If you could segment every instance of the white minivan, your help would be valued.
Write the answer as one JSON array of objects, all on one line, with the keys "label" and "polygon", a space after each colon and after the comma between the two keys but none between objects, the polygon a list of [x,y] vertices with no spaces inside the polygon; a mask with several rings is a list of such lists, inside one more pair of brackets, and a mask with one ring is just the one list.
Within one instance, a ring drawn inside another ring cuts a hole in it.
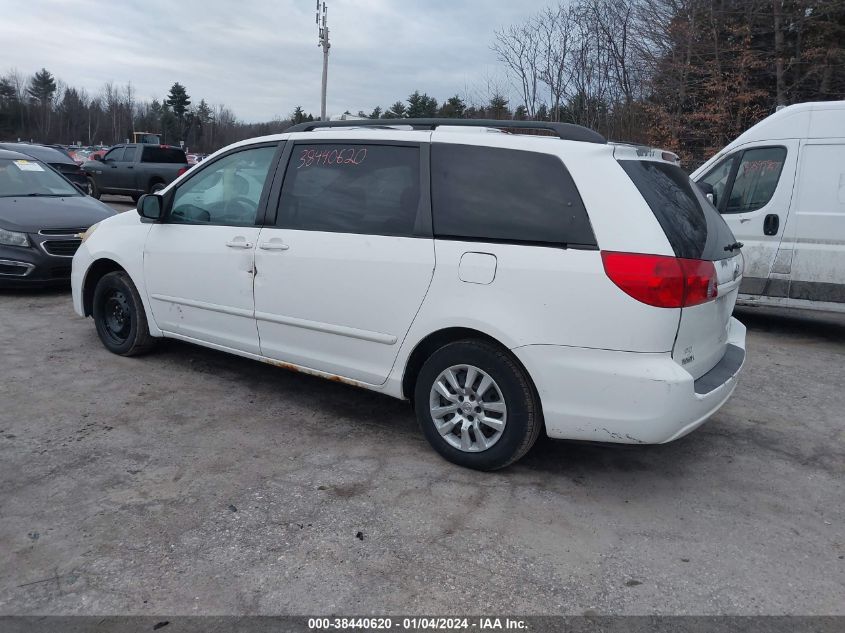
[{"label": "white minivan", "polygon": [[796,104],[783,108],[749,129],[690,175],[708,195],[736,236],[744,244],[745,274],[738,301],[743,304],[845,312],[845,101]]},{"label": "white minivan", "polygon": [[[425,437],[440,454],[455,463],[484,470],[506,467],[527,452],[543,428],[550,437],[625,443],[664,443],[689,433],[716,412],[732,394],[745,358],[745,327],[731,316],[742,275],[742,254],[728,226],[668,153],[641,147],[609,144],[593,130],[554,122],[405,120],[305,123],[284,134],[245,141],[216,152],[160,193],[143,197],[136,213],[123,213],[88,230],[73,260],[72,285],[75,312],[92,317],[101,340],[110,351],[127,356],[146,351],[161,337],[177,339],[411,400]],[[511,133],[522,128],[544,128],[554,136]]]}]

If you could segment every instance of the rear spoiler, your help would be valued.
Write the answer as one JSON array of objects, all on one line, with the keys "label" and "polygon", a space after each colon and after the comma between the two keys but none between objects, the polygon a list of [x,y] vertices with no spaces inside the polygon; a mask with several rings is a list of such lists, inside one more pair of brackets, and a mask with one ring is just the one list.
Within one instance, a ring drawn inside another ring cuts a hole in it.
[{"label": "rear spoiler", "polygon": [[680,159],[677,154],[669,151],[642,145],[612,142],[614,143],[609,143],[613,148],[613,156],[618,160],[644,160],[668,163],[673,165],[680,166]]}]

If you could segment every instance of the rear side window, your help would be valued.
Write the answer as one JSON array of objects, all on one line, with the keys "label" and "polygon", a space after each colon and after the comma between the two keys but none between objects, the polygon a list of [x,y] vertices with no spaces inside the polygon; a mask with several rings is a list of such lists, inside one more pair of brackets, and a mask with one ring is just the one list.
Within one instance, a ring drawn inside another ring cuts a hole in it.
[{"label": "rear side window", "polygon": [[652,161],[622,160],[620,164],[645,199],[664,231],[677,257],[715,261],[731,257],[736,254],[725,248],[736,242],[732,232],[716,210],[682,170],[675,165]]},{"label": "rear side window", "polygon": [[402,146],[350,144],[295,145],[288,165],[280,199],[277,225],[283,228],[317,231],[379,235],[412,236],[416,225],[421,194],[420,179],[420,149],[416,146]]},{"label": "rear side window", "polygon": [[144,146],[142,156],[142,162],[155,163],[187,164],[186,156],[183,150],[176,148],[157,146]]},{"label": "rear side window", "polygon": [[432,145],[432,200],[435,237],[507,242],[596,247],[596,243],[586,210],[573,180],[560,159],[552,155],[516,150],[441,143]]}]

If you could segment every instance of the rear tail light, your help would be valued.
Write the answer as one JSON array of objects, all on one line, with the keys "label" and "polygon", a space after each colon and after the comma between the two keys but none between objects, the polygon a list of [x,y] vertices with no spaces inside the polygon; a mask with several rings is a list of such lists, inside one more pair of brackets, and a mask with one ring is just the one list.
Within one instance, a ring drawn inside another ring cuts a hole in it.
[{"label": "rear tail light", "polygon": [[177,173],[177,177],[187,172],[188,168],[189,167],[182,167],[184,168],[180,168]]},{"label": "rear tail light", "polygon": [[717,294],[717,279],[715,267],[712,261],[687,259],[666,256],[602,251],[601,255],[606,274],[617,286],[634,299],[651,306],[667,308],[678,308],[694,306],[716,298]]}]

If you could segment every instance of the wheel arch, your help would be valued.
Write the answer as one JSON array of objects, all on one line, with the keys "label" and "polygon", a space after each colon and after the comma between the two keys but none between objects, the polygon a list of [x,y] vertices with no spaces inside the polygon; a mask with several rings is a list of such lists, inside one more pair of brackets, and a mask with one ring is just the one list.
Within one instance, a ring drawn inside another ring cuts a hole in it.
[{"label": "wheel arch", "polygon": [[166,186],[166,182],[165,178],[157,174],[150,176],[148,181],[147,188],[148,194],[156,184],[161,184]]},{"label": "wheel arch", "polygon": [[83,301],[83,308],[85,316],[91,316],[93,313],[93,304],[94,292],[98,282],[102,277],[111,272],[121,271],[129,274],[125,268],[112,259],[106,258],[101,258],[93,262],[89,267],[84,278],[82,295]]},{"label": "wheel arch", "polygon": [[[456,341],[469,339],[480,340],[490,343],[507,353],[511,358],[525,373],[536,397],[537,390],[532,377],[522,362],[511,352],[509,348],[494,336],[473,328],[465,327],[449,327],[432,332],[418,342],[408,357],[402,377],[401,385],[403,397],[413,402],[414,389],[417,377],[425,361],[439,348]],[[540,403],[539,396],[536,401]]]}]

